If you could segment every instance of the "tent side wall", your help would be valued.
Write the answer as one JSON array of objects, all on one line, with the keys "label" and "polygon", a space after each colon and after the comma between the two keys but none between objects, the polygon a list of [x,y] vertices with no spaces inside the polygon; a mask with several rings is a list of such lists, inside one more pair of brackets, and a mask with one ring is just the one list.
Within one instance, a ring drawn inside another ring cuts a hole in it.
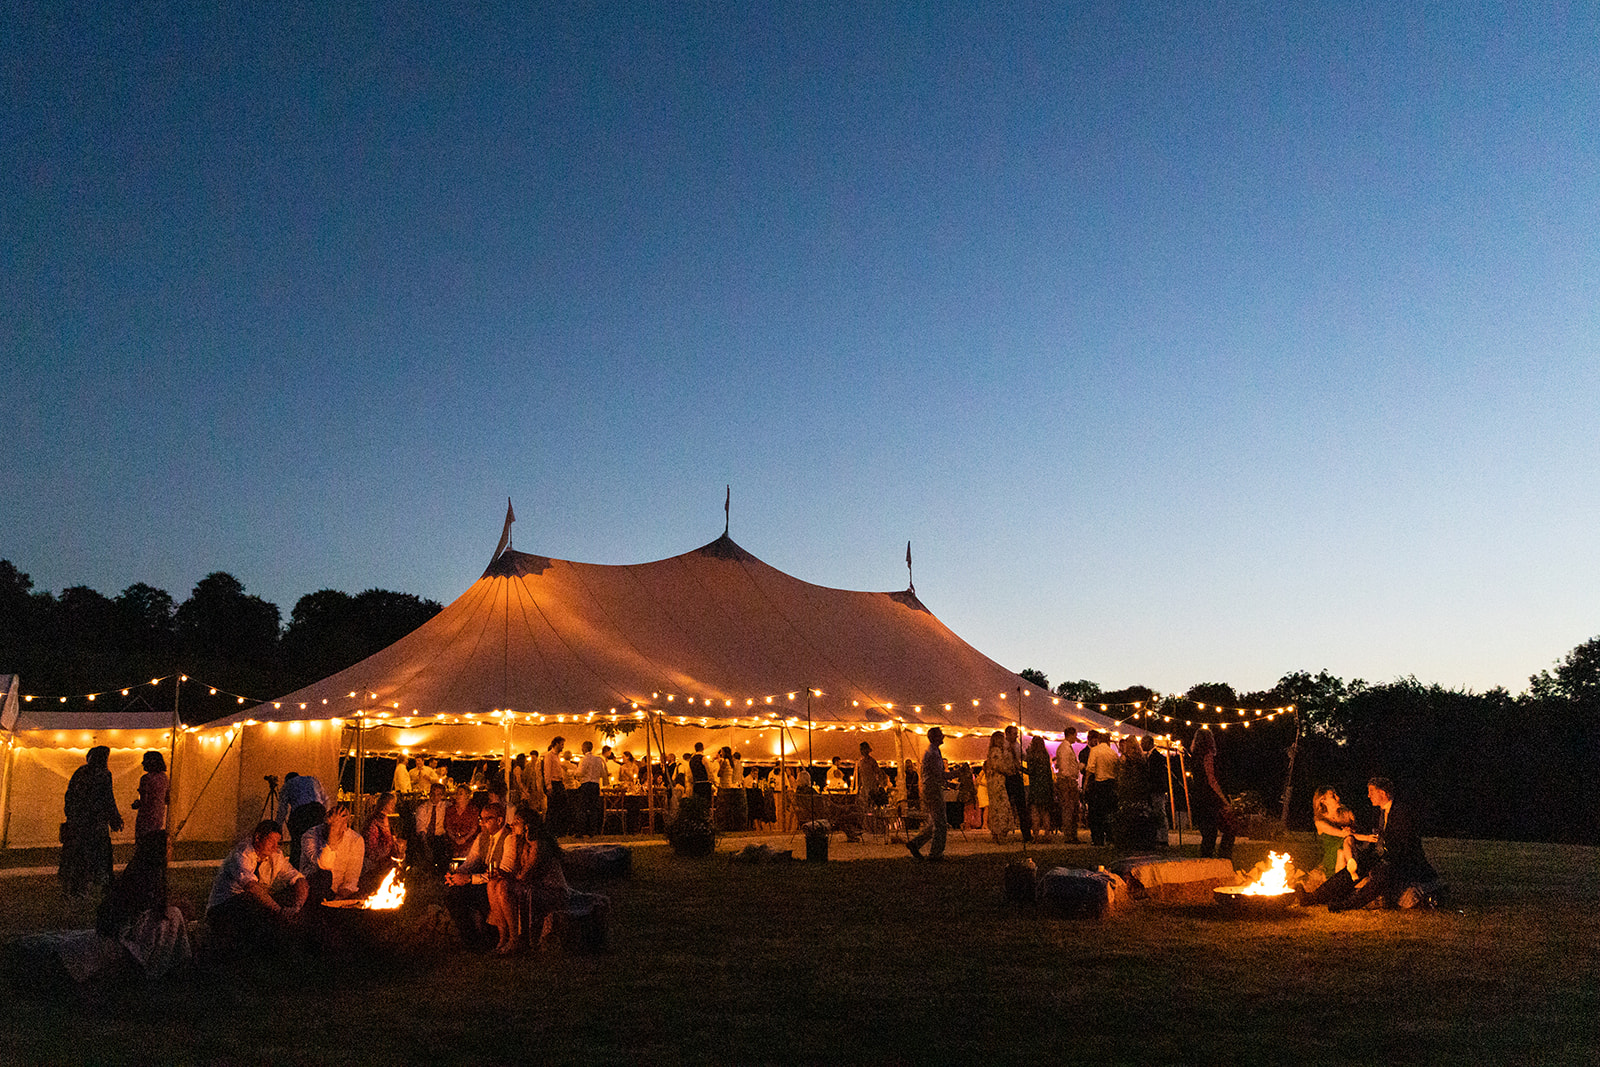
[{"label": "tent side wall", "polygon": [[6,783],[3,848],[57,847],[67,785],[73,773],[84,764],[88,749],[99,744],[113,745],[108,762],[117,804],[124,817],[124,830],[113,835],[113,842],[133,841],[134,812],[131,808],[142,772],[141,759],[146,748],[165,748],[165,739],[155,739],[147,746],[119,747],[127,742],[94,735],[88,743],[77,747],[56,747],[47,731],[43,738],[33,736],[35,732],[27,731],[13,735]]},{"label": "tent side wall", "polygon": [[241,837],[263,818],[275,818],[277,813],[267,808],[269,794],[266,775],[275,776],[281,783],[289,771],[317,776],[332,797],[337,793],[338,763],[344,731],[340,720],[310,720],[303,721],[254,723],[245,725],[235,747],[238,753],[237,803],[232,837]]}]

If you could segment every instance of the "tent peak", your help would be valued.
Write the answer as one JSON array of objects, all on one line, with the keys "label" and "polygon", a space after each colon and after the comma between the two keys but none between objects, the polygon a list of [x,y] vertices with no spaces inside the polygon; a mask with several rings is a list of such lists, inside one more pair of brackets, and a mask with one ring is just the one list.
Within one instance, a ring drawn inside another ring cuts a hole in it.
[{"label": "tent peak", "polygon": [[540,575],[554,562],[548,557],[522,552],[507,548],[498,555],[485,571],[482,577],[523,577]]},{"label": "tent peak", "polygon": [[752,555],[734,542],[725,531],[720,537],[694,551],[698,554],[718,559],[741,562],[756,559]]}]

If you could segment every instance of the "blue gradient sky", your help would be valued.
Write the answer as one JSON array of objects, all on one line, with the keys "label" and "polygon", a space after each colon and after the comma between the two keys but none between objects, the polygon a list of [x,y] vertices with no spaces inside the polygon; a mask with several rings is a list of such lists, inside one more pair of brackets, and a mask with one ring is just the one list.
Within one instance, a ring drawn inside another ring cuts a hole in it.
[{"label": "blue gradient sky", "polygon": [[225,568],[285,611],[306,591],[380,586],[451,600],[482,572],[511,496],[519,549],[614,564],[676,555],[720,534],[724,484],[733,483],[733,537],[769,563],[821,585],[901,589],[910,539],[921,598],[958,633],[1007,666],[1174,691],[1205,680],[1261,689],[1292,669],[1510,690],[1600,629],[1600,433],[1600,15],[1595,4],[1335,4],[791,5],[334,5],[41,5],[19,0],[0,13],[0,408],[0,552],[52,592],[82,582],[109,594],[143,580],[183,597],[203,574]]}]

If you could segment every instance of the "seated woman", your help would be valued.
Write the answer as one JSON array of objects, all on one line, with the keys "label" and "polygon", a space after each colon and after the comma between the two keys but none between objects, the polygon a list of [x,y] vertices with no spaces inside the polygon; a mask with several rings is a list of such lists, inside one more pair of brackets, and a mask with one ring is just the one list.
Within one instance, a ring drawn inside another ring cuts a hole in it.
[{"label": "seated woman", "polygon": [[512,813],[507,824],[514,837],[516,855],[513,870],[502,876],[492,875],[488,885],[490,907],[489,922],[500,932],[495,954],[506,955],[532,946],[536,926],[542,928],[544,915],[567,905],[570,893],[561,860],[561,848],[536,811],[524,804]]},{"label": "seated woman", "polygon": [[406,841],[393,834],[390,817],[396,814],[398,801],[395,792],[386,792],[379,797],[372,813],[368,818],[363,832],[364,854],[358,887],[363,895],[375,891],[386,874],[405,859]]},{"label": "seated woman", "polygon": [[169,899],[167,870],[168,834],[166,830],[150,830],[136,838],[135,851],[126,868],[112,881],[99,907],[95,929],[56,935],[39,935],[38,944],[27,948],[53,950],[62,969],[76,982],[124,977],[159,978],[191,960],[193,953],[184,912]]},{"label": "seated woman", "polygon": [[1343,900],[1348,897],[1363,874],[1365,851],[1358,842],[1355,817],[1333,788],[1324,788],[1315,794],[1313,800],[1313,817],[1322,853],[1319,867],[1325,876],[1323,882],[1312,890],[1296,889],[1296,895],[1301,905],[1329,904]]}]

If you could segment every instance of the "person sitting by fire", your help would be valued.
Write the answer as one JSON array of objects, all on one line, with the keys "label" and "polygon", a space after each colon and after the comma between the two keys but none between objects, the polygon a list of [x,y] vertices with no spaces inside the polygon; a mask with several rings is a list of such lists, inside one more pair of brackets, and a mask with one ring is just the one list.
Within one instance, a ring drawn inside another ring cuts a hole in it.
[{"label": "person sitting by fire", "polygon": [[209,896],[206,917],[213,930],[223,937],[267,945],[282,939],[298,919],[310,893],[306,878],[290,864],[282,849],[282,827],[275,819],[259,822],[249,837],[240,842],[220,867]]},{"label": "person sitting by fire", "polygon": [[470,788],[462,786],[455,791],[453,804],[445,811],[444,830],[450,841],[452,859],[462,859],[467,856],[479,832],[481,812],[472,805],[473,794]]},{"label": "person sitting by fire", "polygon": [[414,814],[415,833],[420,846],[417,854],[413,856],[413,867],[420,865],[430,865],[437,872],[447,868],[451,855],[451,842],[446,832],[445,821],[450,805],[444,785],[440,782],[435,782],[430,785],[428,799],[419,804]]},{"label": "person sitting by fire", "polygon": [[359,882],[365,858],[365,843],[363,837],[351,828],[352,813],[348,803],[340,801],[327,813],[325,821],[306,831],[301,840],[299,872],[306,878],[309,889],[309,904],[316,905],[327,899],[350,899],[359,895]]},{"label": "person sitting by fire", "polygon": [[546,914],[566,906],[571,892],[564,873],[561,847],[532,806],[522,805],[513,812],[507,823],[510,839],[508,852],[512,858],[510,871],[491,870],[487,890],[490,908],[488,922],[498,930],[500,939],[494,953],[504,955],[531,947]]},{"label": "person sitting by fire", "polygon": [[517,857],[506,828],[506,814],[503,804],[491,803],[484,806],[480,819],[480,830],[461,866],[446,876],[445,902],[464,943],[471,949],[487,948],[488,932],[485,928],[490,912],[488,885],[492,877],[505,877],[514,870]]},{"label": "person sitting by fire", "polygon": [[397,814],[398,798],[393,792],[382,794],[376,802],[373,812],[368,816],[363,834],[365,852],[360,881],[362,894],[368,894],[375,890],[389,872],[404,864],[407,842],[392,831],[391,818]]},{"label": "person sitting by fire", "polygon": [[1366,878],[1347,898],[1328,904],[1330,912],[1359,909],[1376,900],[1382,900],[1386,908],[1401,905],[1409,889],[1434,882],[1438,875],[1425,856],[1415,810],[1409,803],[1396,803],[1394,783],[1383,777],[1374,777],[1367,783],[1369,802],[1381,812],[1376,835],[1353,834],[1354,840],[1376,843],[1378,858]]}]

